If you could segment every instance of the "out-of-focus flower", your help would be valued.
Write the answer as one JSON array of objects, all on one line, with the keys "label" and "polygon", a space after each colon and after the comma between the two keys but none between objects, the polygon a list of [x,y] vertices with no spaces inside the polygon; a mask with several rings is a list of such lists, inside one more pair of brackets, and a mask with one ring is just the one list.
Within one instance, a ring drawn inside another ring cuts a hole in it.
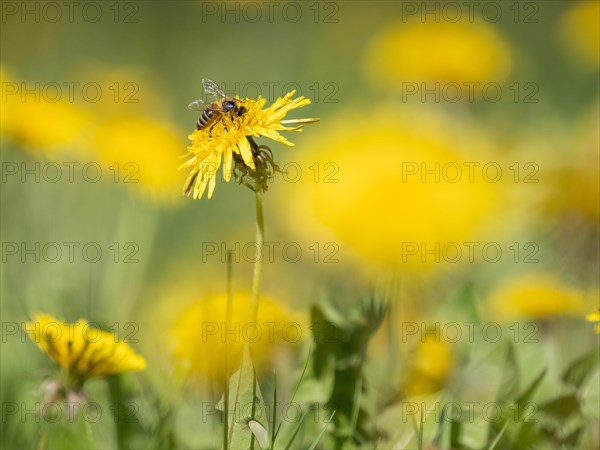
[{"label": "out-of-focus flower", "polygon": [[600,3],[597,1],[580,1],[570,8],[563,16],[561,21],[560,38],[566,47],[584,62],[589,64],[594,67],[600,66],[600,41],[598,37],[600,34]]},{"label": "out-of-focus flower", "polygon": [[39,91],[25,94],[22,91],[24,83],[16,80],[2,70],[1,76],[2,90],[2,117],[1,122],[2,134],[10,137],[22,145],[25,150],[46,155],[67,151],[75,147],[85,146],[84,134],[92,122],[91,115],[84,109],[66,100],[51,101]]},{"label": "out-of-focus flower", "polygon": [[487,23],[462,21],[451,23],[446,21],[428,22],[414,19],[403,23],[392,24],[374,38],[367,51],[365,66],[368,77],[376,85],[386,89],[395,89],[402,88],[404,82],[440,82],[473,83],[503,82],[509,75],[512,65],[512,56],[510,47],[495,28]]},{"label": "out-of-focus flower", "polygon": [[46,154],[54,149],[64,150],[65,147],[71,147],[81,142],[82,134],[90,123],[90,117],[85,111],[70,103],[62,101],[52,103],[45,100],[38,101],[14,102],[12,110],[14,116],[10,121],[9,133],[15,140],[20,141],[26,150],[44,150]]},{"label": "out-of-focus flower", "polygon": [[596,312],[594,312],[586,314],[586,320],[589,322],[595,322],[595,326],[594,328],[595,332],[600,334],[600,311]]},{"label": "out-of-focus flower", "polygon": [[[95,96],[92,102],[86,102],[87,108],[99,117],[109,117],[147,114],[151,111],[152,117],[169,112],[169,106],[165,99],[169,93],[160,87],[160,83],[156,81],[154,76],[144,67],[127,65],[123,66],[109,66],[98,62],[86,64],[84,69],[78,75],[78,79],[82,80],[82,85],[94,85],[99,86],[99,95]],[[80,95],[77,100],[84,100]],[[94,91],[90,87],[90,92]]]},{"label": "out-of-focus flower", "polygon": [[25,324],[25,330],[30,337],[60,368],[63,383],[70,390],[77,391],[82,387],[86,380],[106,377],[123,372],[143,370],[146,366],[145,358],[137,354],[133,350],[127,343],[118,341],[114,334],[91,326],[86,320],[81,319],[76,322],[65,322],[47,314],[37,314],[32,321]]},{"label": "out-of-focus flower", "polygon": [[433,327],[424,334],[424,338],[418,343],[413,355],[409,357],[407,373],[405,378],[404,385],[408,396],[414,396],[430,394],[442,388],[451,375],[455,365],[455,356],[451,344],[440,338],[439,328]]},{"label": "out-of-focus flower", "polygon": [[[499,226],[498,214],[509,217],[505,202],[507,176],[498,175],[497,168],[505,165],[495,157],[493,145],[482,131],[464,121],[452,121],[443,116],[415,109],[407,111],[391,104],[369,111],[368,115],[340,114],[339,123],[329,127],[326,133],[315,135],[304,145],[313,151],[303,153],[295,163],[296,168],[282,168],[293,174],[295,182],[280,192],[288,208],[284,212],[287,223],[300,237],[319,242],[333,242],[343,251],[349,248],[360,261],[371,267],[375,265],[426,272],[435,267],[442,267],[447,260],[452,263],[469,261],[469,251],[464,244]],[[480,260],[480,250],[474,258]]]},{"label": "out-of-focus flower", "polygon": [[272,105],[264,109],[267,100],[259,96],[258,100],[235,98],[247,111],[242,114],[224,114],[221,120],[215,121],[214,125],[193,132],[189,137],[192,143],[188,148],[187,160],[179,169],[190,169],[183,191],[184,195],[192,194],[193,198],[201,198],[208,185],[208,198],[211,199],[216,183],[217,173],[223,161],[223,179],[228,183],[234,170],[234,162],[253,171],[269,170],[270,155],[261,150],[261,146],[252,145],[252,137],[265,137],[289,146],[294,145],[278,132],[281,131],[301,131],[304,123],[313,122],[317,119],[282,120],[289,111],[311,104],[310,100],[303,97],[293,98],[295,90],[278,99]]},{"label": "out-of-focus flower", "polygon": [[103,162],[110,168],[116,163],[121,182],[136,189],[140,192],[158,200],[173,200],[177,198],[175,192],[181,180],[176,168],[179,163],[180,145],[179,133],[166,123],[156,121],[140,116],[116,116],[99,125],[96,130],[95,141],[97,150]]},{"label": "out-of-focus flower", "polygon": [[578,289],[567,286],[554,276],[546,275],[524,275],[507,281],[492,292],[488,299],[488,304],[497,318],[501,320],[510,320],[523,318],[548,319],[569,314],[580,314],[584,310],[585,296],[583,292]]},{"label": "out-of-focus flower", "polygon": [[191,375],[196,375],[209,379],[221,381],[225,379],[226,353],[229,349],[230,374],[237,370],[244,344],[249,343],[254,366],[258,371],[262,370],[275,354],[276,349],[283,343],[293,344],[301,338],[304,330],[296,315],[277,302],[266,297],[262,297],[257,321],[253,322],[251,316],[251,295],[246,292],[236,292],[233,296],[233,303],[231,325],[227,327],[227,295],[218,295],[196,303],[183,313],[176,321],[172,330],[174,356]]}]

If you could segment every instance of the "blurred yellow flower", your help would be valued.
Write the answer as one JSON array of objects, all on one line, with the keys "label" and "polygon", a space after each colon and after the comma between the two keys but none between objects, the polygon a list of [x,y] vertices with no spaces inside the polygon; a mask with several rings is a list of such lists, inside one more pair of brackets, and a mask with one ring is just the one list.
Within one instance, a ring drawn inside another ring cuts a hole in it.
[{"label": "blurred yellow flower", "polygon": [[594,312],[586,315],[586,320],[590,322],[594,322],[596,323],[594,328],[595,332],[600,334],[600,312]]},{"label": "blurred yellow flower", "polygon": [[[87,108],[100,117],[139,115],[152,111],[152,117],[169,112],[169,104],[165,101],[167,96],[157,80],[155,75],[146,68],[132,65],[109,66],[97,61],[90,63],[86,63],[85,67],[78,75],[78,79],[82,80],[82,86],[94,84],[99,87],[100,94],[91,102],[86,103]],[[82,95],[77,98],[83,100]]]},{"label": "blurred yellow flower", "polygon": [[600,2],[596,1],[580,1],[570,8],[562,17],[561,22],[560,37],[567,48],[583,61],[595,67],[600,66],[600,23]]},{"label": "blurred yellow flower", "polygon": [[493,26],[483,22],[460,21],[452,23],[446,21],[426,22],[412,18],[405,23],[392,24],[373,39],[367,50],[365,64],[365,69],[370,80],[376,85],[386,89],[401,88],[406,81],[473,83],[504,82],[507,78],[512,68],[512,55],[510,46]]},{"label": "blurred yellow flower", "polygon": [[261,297],[261,304],[257,321],[253,322],[251,318],[251,297],[249,292],[236,292],[233,296],[233,307],[230,327],[227,327],[227,295],[214,296],[194,304],[176,320],[172,329],[172,350],[175,357],[190,374],[221,381],[225,378],[226,352],[229,348],[230,373],[237,369],[244,343],[249,343],[254,365],[257,371],[264,370],[265,366],[275,354],[278,347],[285,343],[292,344],[300,340],[306,331],[298,317],[279,303],[267,297]]},{"label": "blurred yellow flower", "polygon": [[[368,117],[363,115],[340,114],[339,122],[304,144],[314,151],[302,153],[292,167],[283,166],[294,178],[294,182],[279,192],[288,208],[282,211],[289,226],[302,238],[315,242],[334,242],[342,250],[349,248],[365,266],[381,265],[398,269],[425,271],[451,263],[468,262],[471,256],[467,243],[499,226],[498,213],[508,216],[505,202],[507,170],[494,156],[492,144],[480,130],[460,120],[450,121],[444,116],[416,109],[404,110],[392,104],[369,111]],[[480,261],[481,247],[473,255]],[[504,176],[499,176],[498,168],[504,168]],[[369,126],[359,126],[367,121]]]},{"label": "blurred yellow flower", "polygon": [[431,394],[442,388],[452,373],[455,365],[455,357],[451,344],[447,342],[439,336],[439,331],[435,326],[424,333],[413,354],[409,359],[407,372],[404,384],[408,396],[414,396]]},{"label": "blurred yellow flower", "polygon": [[[223,178],[227,183],[230,179],[234,168],[234,160],[238,154],[244,165],[255,171],[255,156],[248,137],[252,136],[257,137],[263,136],[289,146],[294,145],[279,133],[279,131],[301,131],[304,123],[316,120],[303,119],[286,121],[282,120],[290,110],[306,106],[312,102],[302,96],[292,99],[296,91],[292,91],[282,98],[278,98],[272,105],[265,109],[266,99],[260,97],[256,100],[248,98],[244,100],[236,99],[248,110],[240,115],[223,115],[223,120],[216,121],[214,125],[200,130],[196,130],[188,137],[192,142],[188,149],[188,159],[179,169],[190,169],[183,191],[184,195],[192,194],[194,199],[201,198],[208,185],[208,198],[211,199],[216,183],[216,176],[222,162],[224,163]],[[290,127],[284,124],[296,125]]]},{"label": "blurred yellow flower", "polygon": [[36,344],[58,364],[70,387],[79,388],[89,379],[106,377],[123,372],[142,370],[146,368],[146,362],[143,357],[135,353],[127,343],[118,341],[114,334],[91,326],[86,320],[81,319],[76,322],[65,322],[47,314],[38,314],[33,317],[33,321],[25,324],[25,331]]},{"label": "blurred yellow flower", "polygon": [[546,319],[568,314],[580,314],[584,311],[585,295],[581,290],[567,286],[553,275],[525,275],[515,278],[509,279],[492,292],[488,299],[488,304],[491,308],[494,315],[500,320],[507,320],[523,318]]},{"label": "blurred yellow flower", "polygon": [[22,101],[20,94],[7,96],[7,101],[2,103],[2,132],[22,145],[25,150],[46,155],[67,151],[73,148],[81,149],[85,144],[85,133],[92,122],[90,114],[85,110],[67,101],[62,100],[51,102],[41,96],[36,102],[35,96],[29,95]]},{"label": "blurred yellow flower", "polygon": [[140,116],[116,116],[99,125],[95,131],[95,142],[97,150],[101,158],[106,165],[113,168],[113,173],[119,173],[120,177],[119,181],[156,200],[174,200],[178,198],[174,192],[182,180],[175,168],[179,165],[180,145],[179,133],[168,124]]}]

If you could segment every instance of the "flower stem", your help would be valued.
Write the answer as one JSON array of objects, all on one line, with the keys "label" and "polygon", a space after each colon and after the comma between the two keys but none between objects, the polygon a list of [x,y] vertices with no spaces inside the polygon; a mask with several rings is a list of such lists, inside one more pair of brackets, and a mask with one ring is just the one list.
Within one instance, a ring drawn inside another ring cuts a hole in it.
[{"label": "flower stem", "polygon": [[48,441],[48,437],[46,433],[44,431],[40,437],[39,442],[38,440],[37,450],[45,450],[47,446]]},{"label": "flower stem", "polygon": [[257,256],[254,267],[252,291],[251,318],[252,322],[257,322],[259,305],[263,258],[264,246],[264,225],[263,206],[262,193],[260,189],[256,189],[255,193],[256,205],[256,236]]},{"label": "flower stem", "polygon": [[[231,347],[230,342],[226,339],[225,364],[225,375],[224,398],[224,415],[223,438],[223,450],[229,450],[229,445],[228,441],[229,433],[229,419],[228,415],[229,411],[229,398],[230,394],[229,389],[229,372]],[[232,281],[232,252],[228,250],[227,254],[226,265],[227,301],[226,318],[227,330],[231,329],[232,321],[233,302]]]}]

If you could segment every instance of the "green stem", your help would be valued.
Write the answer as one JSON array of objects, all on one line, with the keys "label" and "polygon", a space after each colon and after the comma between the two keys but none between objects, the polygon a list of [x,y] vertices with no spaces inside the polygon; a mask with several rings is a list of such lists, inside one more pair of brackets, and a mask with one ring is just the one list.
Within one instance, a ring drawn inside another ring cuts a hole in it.
[{"label": "green stem", "polygon": [[228,249],[226,256],[227,274],[227,301],[226,320],[228,328],[227,329],[229,330],[232,323],[233,303],[232,278],[232,267],[233,251]]},{"label": "green stem", "polygon": [[254,264],[253,283],[252,285],[251,322],[257,322],[260,296],[260,292],[262,273],[262,268],[264,248],[264,223],[262,193],[257,188],[255,192],[256,206],[256,235],[257,257]]},{"label": "green stem", "polygon": [[[228,444],[229,422],[228,414],[229,410],[229,374],[230,344],[228,340],[226,340],[225,363],[225,377],[224,400],[224,415],[223,438],[223,449],[228,450]],[[231,329],[232,321],[233,302],[232,281],[232,252],[228,251],[226,257],[227,295],[226,318],[227,330]]]},{"label": "green stem", "polygon": [[44,431],[40,437],[39,442],[38,440],[37,450],[45,450],[47,446],[48,440],[47,434]]}]

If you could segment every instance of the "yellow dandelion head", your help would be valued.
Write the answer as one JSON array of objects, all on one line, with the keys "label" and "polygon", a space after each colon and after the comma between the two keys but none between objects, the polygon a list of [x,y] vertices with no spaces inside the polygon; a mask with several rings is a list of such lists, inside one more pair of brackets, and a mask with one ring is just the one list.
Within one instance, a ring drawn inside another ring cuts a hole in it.
[{"label": "yellow dandelion head", "polygon": [[588,322],[595,322],[595,324],[594,328],[595,332],[600,334],[600,311],[589,313],[585,317]]},{"label": "yellow dandelion head", "polygon": [[594,67],[600,66],[600,41],[598,37],[600,34],[600,3],[596,1],[580,1],[570,8],[563,16],[561,20],[560,38],[566,48],[582,61]]},{"label": "yellow dandelion head", "polygon": [[409,356],[408,369],[404,384],[409,396],[425,395],[430,394],[442,388],[451,375],[455,365],[455,358],[454,351],[451,344],[440,338],[440,333],[434,327],[423,334],[423,337],[416,347],[412,356]]},{"label": "yellow dandelion head", "polygon": [[10,117],[3,124],[4,132],[22,145],[25,150],[46,155],[52,155],[58,152],[64,152],[75,148],[80,149],[85,143],[84,139],[86,131],[93,121],[89,113],[76,105],[62,100],[55,102],[51,102],[41,97],[37,102],[33,96],[28,96],[22,102],[20,97],[3,104],[3,116],[5,108]]},{"label": "yellow dandelion head", "polygon": [[43,89],[30,83],[26,83],[13,77],[3,66],[0,70],[0,79],[2,91],[1,114],[0,124],[1,134],[9,137],[18,143],[23,149],[33,153],[48,156],[52,156],[75,149],[79,152],[87,149],[85,137],[87,130],[93,123],[93,118],[88,111],[72,102],[60,98],[55,101],[43,94]]},{"label": "yellow dandelion head", "polygon": [[512,65],[512,56],[510,47],[495,28],[487,23],[462,21],[451,23],[446,21],[434,22],[425,22],[412,18],[405,23],[393,24],[374,38],[367,51],[365,66],[368,77],[377,85],[387,89],[400,87],[402,82],[411,81],[454,82],[458,83],[475,82],[481,83],[494,82],[503,82],[509,75]]},{"label": "yellow dandelion head", "polygon": [[117,167],[121,182],[153,200],[164,201],[172,201],[177,198],[174,193],[182,178],[175,169],[179,163],[180,148],[181,140],[178,132],[166,123],[157,121],[140,116],[115,116],[97,127],[95,137],[95,146],[101,158],[108,167]]},{"label": "yellow dandelion head", "polygon": [[117,340],[114,334],[92,326],[85,319],[80,319],[76,322],[70,322],[62,321],[48,314],[36,314],[31,322],[25,323],[25,331],[36,344],[56,362],[70,382],[74,382],[76,387],[81,387],[86,380],[96,378],[101,378],[122,372],[142,370],[146,367],[145,359],[134,352],[128,344]]},{"label": "yellow dandelion head", "polygon": [[[284,219],[299,237],[324,242],[335,242],[343,249],[350,249],[358,261],[370,266],[379,265],[410,271],[427,272],[444,264],[439,251],[445,244],[467,242],[494,225],[506,190],[505,183],[494,175],[493,183],[487,175],[485,165],[489,162],[499,165],[491,150],[491,144],[481,131],[460,122],[452,123],[441,116],[417,111],[403,112],[392,105],[370,112],[367,126],[357,126],[365,123],[365,117],[347,114],[325,134],[313,136],[307,145],[313,151],[302,154],[297,161],[303,172],[297,183],[289,183],[281,194],[287,207]],[[435,254],[427,256],[428,249]]]},{"label": "yellow dandelion head", "polygon": [[493,314],[500,320],[506,321],[523,318],[548,319],[569,314],[580,314],[584,310],[585,296],[581,290],[566,285],[556,277],[548,274],[539,274],[537,275],[525,275],[511,279],[505,282],[492,292],[487,301]]},{"label": "yellow dandelion head", "polygon": [[[143,67],[131,65],[119,66],[108,66],[99,62],[92,62],[85,65],[78,75],[78,79],[82,80],[82,85],[98,86],[100,94],[94,97],[92,101],[87,101],[87,107],[99,117],[111,117],[116,116],[139,115],[152,111],[154,115],[161,112],[168,111],[168,105],[164,100],[164,96],[160,95],[164,91],[154,76]],[[77,98],[83,101],[85,98]]]},{"label": "yellow dandelion head", "polygon": [[243,100],[235,98],[247,111],[242,114],[224,115],[209,126],[193,132],[189,137],[191,141],[185,163],[181,164],[180,169],[189,169],[189,174],[184,186],[183,193],[196,199],[201,198],[208,186],[208,198],[212,197],[216,184],[217,174],[223,163],[223,178],[227,183],[234,172],[236,163],[255,172],[261,161],[259,157],[261,149],[252,145],[254,137],[265,137],[289,146],[295,145],[278,132],[283,131],[301,131],[304,124],[317,119],[292,121],[292,126],[286,126],[284,118],[289,111],[310,104],[310,100],[303,97],[293,98],[295,90],[282,97],[276,100],[271,106],[264,108],[266,100],[260,96],[257,100],[247,98]]},{"label": "yellow dandelion head", "polygon": [[231,326],[227,328],[227,295],[218,295],[196,303],[188,309],[176,320],[172,329],[172,351],[176,359],[189,373],[207,379],[220,380],[224,379],[226,361],[225,354],[229,351],[231,374],[237,369],[244,343],[249,343],[255,369],[263,370],[282,344],[292,344],[299,341],[306,330],[298,316],[277,302],[267,297],[262,297],[257,322],[251,320],[251,295],[246,292],[236,292],[233,296],[233,304]]}]

